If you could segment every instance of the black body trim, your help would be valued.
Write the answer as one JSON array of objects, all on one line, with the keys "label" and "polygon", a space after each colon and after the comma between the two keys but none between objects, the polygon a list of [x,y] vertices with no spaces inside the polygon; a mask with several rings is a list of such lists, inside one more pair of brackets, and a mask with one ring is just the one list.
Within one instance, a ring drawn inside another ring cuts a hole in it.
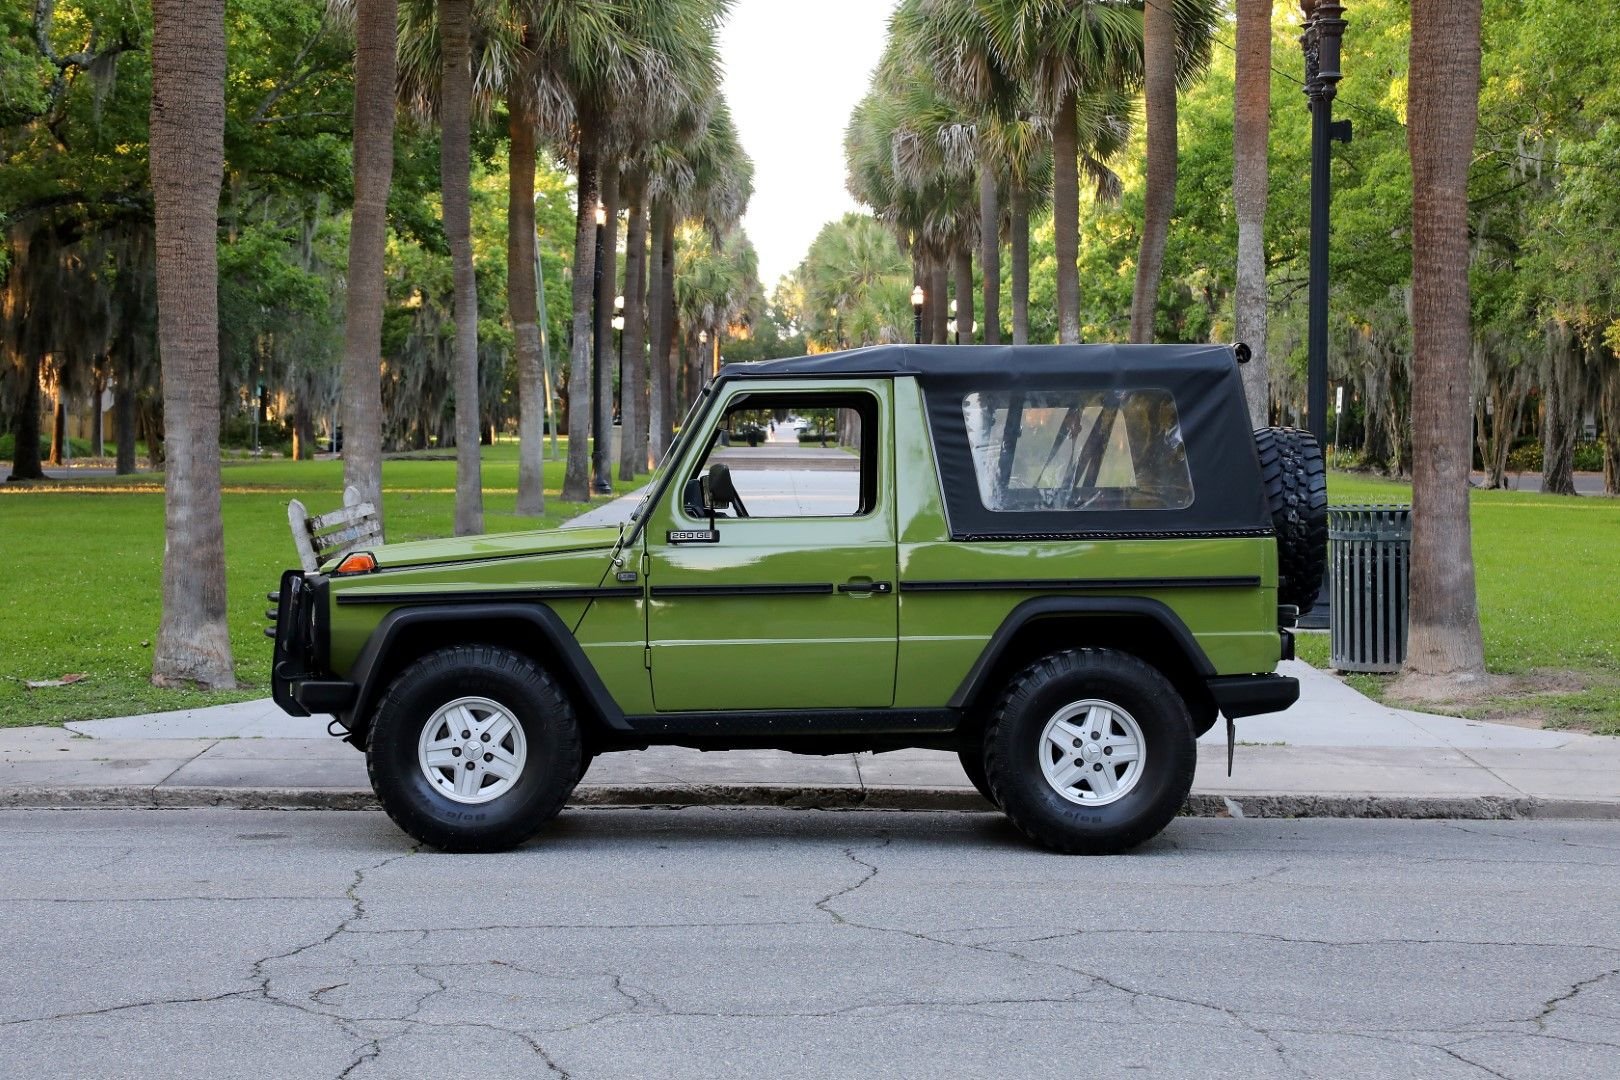
[{"label": "black body trim", "polygon": [[1171,608],[1159,601],[1141,597],[1045,596],[1023,601],[1010,612],[994,633],[972,668],[948,703],[951,709],[964,709],[984,686],[1001,655],[1016,634],[1027,624],[1038,619],[1076,615],[1102,618],[1122,616],[1144,616],[1158,623],[1177,643],[1197,674],[1205,679],[1215,676],[1215,669],[1191,632]]},{"label": "black body trim", "polygon": [[650,592],[653,599],[681,597],[727,597],[793,595],[832,595],[834,591],[833,583],[787,583],[781,584],[723,585],[690,585],[652,586]]},{"label": "black body trim", "polygon": [[386,614],[368,639],[349,674],[359,690],[352,711],[343,718],[350,729],[356,728],[355,718],[365,721],[382,692],[379,675],[391,648],[405,630],[428,623],[460,621],[481,622],[513,618],[532,623],[564,669],[556,673],[571,682],[583,700],[611,729],[627,730],[623,711],[611,696],[569,628],[552,609],[542,604],[491,603],[402,607]]},{"label": "black body trim", "polygon": [[1296,703],[1299,697],[1299,684],[1297,679],[1276,673],[1208,678],[1207,684],[1222,714],[1231,719],[1282,711]]},{"label": "black body trim", "polygon": [[1156,530],[1151,531],[1133,530],[1044,531],[980,533],[952,531],[951,540],[958,542],[988,542],[1044,540],[1077,541],[1162,540],[1227,539],[1263,539],[1275,536],[1275,530],[1269,527],[1236,529]]},{"label": "black body trim", "polygon": [[717,712],[678,712],[624,717],[626,725],[635,733],[652,737],[783,738],[838,735],[867,736],[954,732],[962,715],[955,709],[909,709],[877,708],[865,709],[761,710]]},{"label": "black body trim", "polygon": [[638,598],[642,595],[640,587],[605,586],[599,587],[516,588],[512,589],[466,590],[449,593],[415,590],[402,590],[361,594],[339,593],[335,601],[340,605],[387,604],[396,605],[423,605],[515,602],[544,602],[553,600]]},{"label": "black body trim", "polygon": [[276,624],[265,632],[274,639],[272,666],[272,696],[276,704],[289,715],[306,716],[312,714],[295,696],[295,682],[327,669],[329,634],[327,599],[328,579],[317,575],[307,575],[300,569],[290,569],[283,572],[277,596]]},{"label": "black body trim", "polygon": [[900,590],[908,592],[956,591],[1093,590],[1117,590],[1132,591],[1146,589],[1175,588],[1257,587],[1262,583],[1259,576],[1212,577],[1084,579],[941,580],[901,581]]}]

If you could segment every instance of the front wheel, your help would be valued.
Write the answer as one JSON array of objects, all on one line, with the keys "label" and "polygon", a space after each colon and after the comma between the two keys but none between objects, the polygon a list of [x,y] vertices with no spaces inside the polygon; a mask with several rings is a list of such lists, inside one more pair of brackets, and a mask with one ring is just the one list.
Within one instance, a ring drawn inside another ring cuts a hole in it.
[{"label": "front wheel", "polygon": [[426,844],[448,851],[496,851],[521,844],[558,813],[582,771],[580,729],[569,700],[549,674],[526,656],[491,646],[456,646],[427,655],[409,666],[394,680],[378,706],[368,737],[367,764],[372,785],[385,811],[407,833]]},{"label": "front wheel", "polygon": [[986,738],[986,772],[997,801],[1014,825],[1035,843],[1066,854],[1111,854],[1123,852],[1158,834],[1174,817],[1190,792],[1197,748],[1187,705],[1163,673],[1133,655],[1105,649],[1077,649],[1046,656],[1015,677],[999,705]]}]

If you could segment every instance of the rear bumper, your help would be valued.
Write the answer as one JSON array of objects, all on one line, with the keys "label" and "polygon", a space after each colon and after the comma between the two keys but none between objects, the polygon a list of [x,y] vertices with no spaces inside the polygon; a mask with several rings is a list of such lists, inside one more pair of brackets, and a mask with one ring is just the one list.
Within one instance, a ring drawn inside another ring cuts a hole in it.
[{"label": "rear bumper", "polygon": [[1261,674],[1209,678],[1207,684],[1220,712],[1230,719],[1282,711],[1296,703],[1299,697],[1299,684],[1297,679],[1276,674]]}]

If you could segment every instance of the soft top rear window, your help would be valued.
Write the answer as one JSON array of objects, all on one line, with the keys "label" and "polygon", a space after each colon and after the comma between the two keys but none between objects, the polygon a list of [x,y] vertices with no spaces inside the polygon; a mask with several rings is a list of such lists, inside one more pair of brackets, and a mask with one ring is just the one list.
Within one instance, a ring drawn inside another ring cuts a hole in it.
[{"label": "soft top rear window", "polygon": [[990,512],[1181,510],[1191,506],[1194,495],[1176,402],[1169,391],[1161,388],[1111,389],[1069,388],[1026,391],[976,391],[963,396],[961,406],[981,503]]}]

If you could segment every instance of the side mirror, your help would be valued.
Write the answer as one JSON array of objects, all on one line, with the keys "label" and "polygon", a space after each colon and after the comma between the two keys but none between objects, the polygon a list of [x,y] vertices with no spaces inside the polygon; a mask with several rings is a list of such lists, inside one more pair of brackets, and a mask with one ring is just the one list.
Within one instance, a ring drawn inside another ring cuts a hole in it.
[{"label": "side mirror", "polygon": [[731,507],[739,500],[728,466],[723,463],[715,463],[709,468],[706,486],[710,511],[722,507]]}]

